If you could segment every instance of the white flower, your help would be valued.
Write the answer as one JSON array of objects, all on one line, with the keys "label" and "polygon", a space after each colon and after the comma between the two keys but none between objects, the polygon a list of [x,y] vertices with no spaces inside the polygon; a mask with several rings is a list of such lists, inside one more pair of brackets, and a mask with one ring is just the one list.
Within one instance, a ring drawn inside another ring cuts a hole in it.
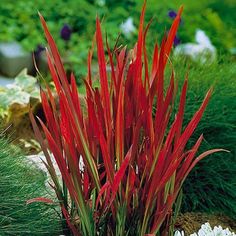
[{"label": "white flower", "polygon": [[191,43],[181,44],[176,47],[174,53],[176,56],[180,55],[184,55],[189,57],[193,60],[199,60],[202,64],[215,62],[217,54],[216,53],[216,49],[212,44],[210,40],[203,30],[198,29],[197,31],[196,29],[195,39],[196,43]]},{"label": "white flower", "polygon": [[222,226],[216,226],[212,229],[209,223],[208,222],[204,224],[203,224],[198,232],[199,233],[194,233],[189,236],[236,236],[236,234],[233,232],[229,231],[229,229],[228,228],[224,229],[223,230]]},{"label": "white flower", "polygon": [[176,232],[175,230],[174,236],[184,236],[184,231],[181,231],[177,230]]},{"label": "white flower", "polygon": [[212,233],[212,229],[209,223],[208,222],[204,224],[203,224],[198,232],[198,235],[201,236],[214,236],[213,231]]},{"label": "white flower", "polygon": [[134,33],[136,30],[135,25],[134,27],[133,19],[132,17],[128,17],[126,21],[120,25],[121,30],[123,34],[127,37],[130,37],[132,33]]},{"label": "white flower", "polygon": [[79,167],[80,171],[82,171],[83,173],[85,165],[83,159],[83,158],[80,154],[79,161]]}]

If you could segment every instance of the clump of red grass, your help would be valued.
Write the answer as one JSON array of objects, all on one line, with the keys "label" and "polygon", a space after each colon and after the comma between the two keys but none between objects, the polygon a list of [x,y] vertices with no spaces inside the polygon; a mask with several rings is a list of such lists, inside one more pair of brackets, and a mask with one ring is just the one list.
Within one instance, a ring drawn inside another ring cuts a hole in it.
[{"label": "clump of red grass", "polygon": [[[181,7],[168,33],[163,39],[160,47],[155,43],[150,69],[145,44],[145,40],[149,25],[144,29],[145,3],[141,14],[138,38],[137,43],[132,51],[127,51],[126,47],[111,50],[106,41],[107,59],[105,54],[100,22],[98,17],[96,23],[96,38],[100,88],[94,87],[91,71],[92,49],[88,55],[88,75],[84,82],[86,86],[86,106],[82,110],[74,76],[68,79],[55,43],[42,16],[40,17],[49,46],[47,53],[48,64],[59,101],[59,109],[57,109],[53,94],[49,87],[41,91],[42,103],[47,122],[39,121],[46,138],[46,142],[32,114],[30,115],[35,134],[47,159],[46,165],[54,183],[53,187],[57,195],[61,207],[62,213],[74,235],[146,235],[155,235],[159,232],[168,234],[169,226],[173,207],[184,180],[195,165],[204,157],[221,149],[211,150],[195,157],[203,138],[202,134],[190,150],[186,150],[185,146],[198,124],[208,103],[212,90],[208,91],[201,105],[185,128],[182,127],[188,82],[187,78],[183,84],[178,110],[172,123],[170,122],[175,101],[176,88],[175,75],[173,70],[166,92],[164,90],[164,72],[180,20],[182,9]],[[61,186],[50,157],[49,150],[53,155],[59,168],[63,182]],[[34,201],[50,201],[43,198],[39,198]],[[107,64],[111,67],[111,72],[107,73]],[[82,160],[84,164],[83,168],[79,167]]]}]

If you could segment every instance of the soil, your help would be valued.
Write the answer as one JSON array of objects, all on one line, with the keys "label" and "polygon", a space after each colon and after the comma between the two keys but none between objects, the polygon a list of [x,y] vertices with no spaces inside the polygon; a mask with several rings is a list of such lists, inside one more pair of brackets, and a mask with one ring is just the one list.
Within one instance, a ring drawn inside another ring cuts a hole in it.
[{"label": "soil", "polygon": [[177,229],[185,231],[185,235],[189,235],[197,231],[202,227],[200,226],[208,221],[212,228],[215,226],[221,225],[223,229],[224,228],[229,228],[230,231],[236,232],[236,220],[234,220],[226,216],[218,214],[219,215],[211,215],[203,213],[187,213],[183,214],[180,214],[178,218],[177,219],[175,226]]}]

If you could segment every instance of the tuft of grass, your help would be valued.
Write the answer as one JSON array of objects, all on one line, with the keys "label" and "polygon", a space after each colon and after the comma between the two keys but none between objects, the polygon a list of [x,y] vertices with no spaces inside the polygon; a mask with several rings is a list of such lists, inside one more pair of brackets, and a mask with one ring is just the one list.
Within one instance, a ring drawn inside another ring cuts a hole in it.
[{"label": "tuft of grass", "polygon": [[30,166],[25,159],[16,148],[9,144],[8,140],[0,139],[0,235],[18,235],[16,236],[39,235],[59,235],[61,232],[60,220],[55,210],[55,207],[44,204],[37,203],[28,205],[26,203],[27,200],[36,196],[48,194],[45,188],[44,181],[45,183],[45,175],[35,168]]},{"label": "tuft of grass", "polygon": [[[104,49],[100,20],[96,19],[96,42],[100,87],[95,87],[93,83],[94,78],[91,73],[92,49],[88,56],[88,75],[85,81],[86,87],[86,103],[83,111],[80,102],[74,75],[68,78],[55,43],[52,36],[42,15],[40,17],[49,46],[47,52],[48,64],[58,97],[58,110],[52,92],[46,84],[46,89],[41,89],[41,99],[46,121],[39,120],[39,125],[30,111],[30,117],[34,131],[47,160],[47,167],[54,184],[54,189],[58,198],[63,216],[74,235],[123,235],[133,235],[132,227],[136,230],[135,235],[153,234],[172,235],[172,210],[176,213],[179,208],[178,194],[186,177],[195,165],[206,156],[214,152],[223,151],[223,149],[211,149],[194,158],[203,139],[202,133],[194,145],[187,149],[185,147],[200,120],[210,98],[212,89],[208,90],[203,101],[187,125],[183,129],[183,121],[188,83],[187,77],[183,84],[177,110],[173,112],[177,87],[173,69],[166,94],[164,90],[165,77],[164,73],[177,29],[181,20],[182,6],[179,10],[167,35],[163,39],[160,47],[156,44],[153,50],[152,66],[149,70],[145,40],[149,25],[144,28],[145,1],[140,18],[140,23],[137,44],[131,52],[126,51],[126,47],[111,50],[107,41],[108,63]],[[61,185],[52,162],[49,150],[53,155],[59,168],[62,180]],[[50,198],[29,199],[31,203],[36,201],[53,202]],[[107,71],[107,64],[111,66],[111,73]],[[175,118],[170,122],[172,113]],[[43,138],[43,133],[46,137],[46,143]],[[156,109],[153,113],[154,102]],[[79,165],[82,160],[84,165]],[[40,132],[40,125],[43,132]]]},{"label": "tuft of grass", "polygon": [[212,212],[218,212],[223,213],[234,218],[236,217],[236,66],[235,62],[230,61],[225,58],[220,58],[219,62],[208,66],[203,66],[193,63],[185,63],[181,60],[173,62],[174,66],[178,68],[177,75],[179,82],[188,69],[189,71],[189,87],[185,117],[186,122],[191,117],[192,111],[198,107],[205,90],[213,83],[214,92],[203,117],[190,143],[195,141],[199,134],[204,133],[204,141],[199,150],[201,152],[215,147],[227,149],[231,153],[217,153],[205,159],[195,167],[186,180],[183,186],[184,194],[182,208],[183,212],[191,211]]}]

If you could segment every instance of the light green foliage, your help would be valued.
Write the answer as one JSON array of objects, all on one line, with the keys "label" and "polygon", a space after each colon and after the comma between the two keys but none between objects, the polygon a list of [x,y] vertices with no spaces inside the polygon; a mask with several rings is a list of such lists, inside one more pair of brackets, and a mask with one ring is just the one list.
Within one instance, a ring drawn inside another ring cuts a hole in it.
[{"label": "light green foliage", "polygon": [[44,184],[46,177],[38,170],[31,166],[26,161],[25,157],[22,156],[16,148],[10,145],[8,141],[2,139],[2,136],[0,139],[0,235],[6,235],[29,236],[33,235],[37,236],[48,235],[61,235],[60,219],[55,210],[55,206],[45,205],[36,203],[27,205],[26,201],[32,198],[48,194]]},{"label": "light green foliage", "polygon": [[14,83],[5,88],[0,88],[0,115],[2,119],[5,118],[7,122],[11,120],[12,119],[12,115],[15,117],[19,117],[24,115],[24,114],[28,113],[29,109],[29,105],[35,106],[40,100],[39,92],[39,88],[37,85],[37,79],[34,77],[27,75],[27,71],[23,70],[15,79]]}]

